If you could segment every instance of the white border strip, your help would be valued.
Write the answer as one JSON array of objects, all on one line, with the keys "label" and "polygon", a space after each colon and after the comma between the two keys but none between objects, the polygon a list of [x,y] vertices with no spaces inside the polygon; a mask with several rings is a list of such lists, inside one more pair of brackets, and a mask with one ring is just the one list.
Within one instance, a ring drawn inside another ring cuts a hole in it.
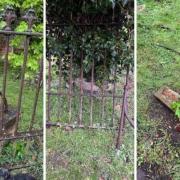
[{"label": "white border strip", "polygon": [[134,180],[137,180],[137,175],[136,177],[137,173],[137,1],[135,0],[134,3],[134,126],[135,124],[134,133]]},{"label": "white border strip", "polygon": [[43,0],[43,180],[46,180],[46,0]]}]

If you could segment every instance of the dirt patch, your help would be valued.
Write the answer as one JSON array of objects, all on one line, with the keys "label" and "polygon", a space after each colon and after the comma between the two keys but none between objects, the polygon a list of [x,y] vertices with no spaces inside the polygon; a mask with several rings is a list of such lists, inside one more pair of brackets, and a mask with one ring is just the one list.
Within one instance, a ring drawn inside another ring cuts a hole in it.
[{"label": "dirt patch", "polygon": [[51,164],[52,168],[62,167],[63,168],[67,169],[69,164],[69,162],[68,158],[67,158],[61,154],[53,151],[52,152],[48,152],[47,161],[48,164]]},{"label": "dirt patch", "polygon": [[[180,145],[180,133],[175,130],[176,126],[179,122],[173,111],[171,110],[160,101],[152,95],[153,96],[149,97],[150,100],[148,112],[149,118],[154,121],[161,122],[160,125],[160,129],[162,128],[166,130],[170,135],[172,140],[172,144],[179,147]],[[156,164],[145,164],[145,163],[140,166],[142,167],[138,167],[137,172],[137,180],[155,179],[158,180],[171,180],[172,178],[168,175],[166,175],[162,174],[162,167]]]},{"label": "dirt patch", "polygon": [[153,96],[151,97],[151,101],[149,105],[149,115],[150,119],[160,121],[162,122],[162,127],[168,131],[171,134],[172,142],[175,146],[176,145],[180,146],[180,133],[175,130],[175,128],[178,123],[179,122],[177,117],[175,115],[173,111],[172,111],[163,104],[157,99]]},{"label": "dirt patch", "polygon": [[[156,175],[160,173],[158,172],[160,168],[156,165],[151,165],[151,169],[149,170],[149,166],[148,164],[145,164],[140,167],[138,167],[137,172],[137,180],[172,180],[172,178],[168,175]],[[151,173],[147,173],[148,171],[152,172]]]}]

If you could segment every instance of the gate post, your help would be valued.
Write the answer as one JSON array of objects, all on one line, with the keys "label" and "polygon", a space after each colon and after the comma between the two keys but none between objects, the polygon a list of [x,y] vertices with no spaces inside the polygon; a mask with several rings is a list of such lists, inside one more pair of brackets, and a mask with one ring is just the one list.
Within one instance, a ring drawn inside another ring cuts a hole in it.
[{"label": "gate post", "polygon": [[126,110],[127,98],[128,88],[129,72],[129,65],[127,68],[126,79],[126,81],[124,86],[123,101],[121,115],[120,120],[119,118],[118,133],[116,143],[117,156],[118,154],[119,156],[120,147],[122,142],[122,138],[124,130],[126,115]]}]

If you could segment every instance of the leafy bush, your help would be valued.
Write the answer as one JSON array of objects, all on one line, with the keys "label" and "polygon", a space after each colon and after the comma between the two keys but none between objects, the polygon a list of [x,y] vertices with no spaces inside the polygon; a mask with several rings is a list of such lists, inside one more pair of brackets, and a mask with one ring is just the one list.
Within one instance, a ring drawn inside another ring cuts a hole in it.
[{"label": "leafy bush", "polygon": [[[13,25],[13,29],[18,32],[23,32],[27,31],[27,25],[26,23],[21,21],[20,19],[25,13],[29,8],[31,8],[35,9],[38,19],[37,23],[34,24],[33,28],[33,32],[42,32],[43,30],[43,23],[42,18],[43,20],[42,14],[43,16],[42,2],[41,0],[37,0],[31,1],[27,0],[23,1],[19,0],[7,1],[2,0],[0,3],[0,9],[2,13],[5,9],[7,5],[12,5],[17,15],[17,19],[15,23]],[[34,37],[30,39],[30,43],[28,55],[28,62],[27,67],[26,78],[31,78],[34,73],[38,70],[39,64],[39,60],[41,59],[43,50],[43,44],[42,38],[34,38]],[[19,72],[19,68],[20,69],[23,62],[24,55],[23,48],[24,37],[20,36],[16,36],[12,38],[11,37],[11,42],[10,46],[13,47],[14,51],[9,53],[9,62],[11,67]],[[2,30],[5,25],[5,22],[1,21],[3,22],[0,22],[0,27]]]},{"label": "leafy bush", "polygon": [[[74,57],[73,62],[76,66],[80,66],[81,59],[83,53],[83,61],[84,75],[86,78],[90,77],[92,63],[93,59],[95,63],[95,75],[100,79],[109,76],[115,65],[118,65],[119,71],[120,72],[125,69],[129,65],[133,67],[133,12],[134,12],[131,4],[127,4],[123,1],[112,1],[108,0],[104,1],[88,1],[82,0],[78,2],[74,1],[70,3],[66,1],[57,2],[54,0],[48,0],[47,2],[48,6],[47,11],[47,55],[48,59],[55,59],[58,61],[64,59],[63,64],[64,67],[68,67],[69,59],[70,54],[73,52]],[[85,26],[80,26],[77,24],[95,24],[92,26],[87,27]],[[111,23],[115,23],[120,24],[117,26],[111,26]],[[67,24],[67,26],[59,26],[59,24]],[[108,24],[105,26],[100,26],[97,24]],[[131,1],[125,1],[128,3]],[[65,71],[67,68],[63,68]]]},{"label": "leafy bush", "polygon": [[179,118],[180,118],[180,101],[179,101],[172,103],[172,107],[175,111],[175,115]]}]

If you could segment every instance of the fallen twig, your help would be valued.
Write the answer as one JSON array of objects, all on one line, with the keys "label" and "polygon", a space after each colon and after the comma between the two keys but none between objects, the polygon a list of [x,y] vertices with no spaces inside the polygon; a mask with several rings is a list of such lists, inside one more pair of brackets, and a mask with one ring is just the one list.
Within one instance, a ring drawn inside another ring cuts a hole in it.
[{"label": "fallen twig", "polygon": [[180,55],[180,52],[176,50],[171,48],[164,45],[158,44],[156,44],[156,46],[166,49],[175,53],[179,55]]}]

